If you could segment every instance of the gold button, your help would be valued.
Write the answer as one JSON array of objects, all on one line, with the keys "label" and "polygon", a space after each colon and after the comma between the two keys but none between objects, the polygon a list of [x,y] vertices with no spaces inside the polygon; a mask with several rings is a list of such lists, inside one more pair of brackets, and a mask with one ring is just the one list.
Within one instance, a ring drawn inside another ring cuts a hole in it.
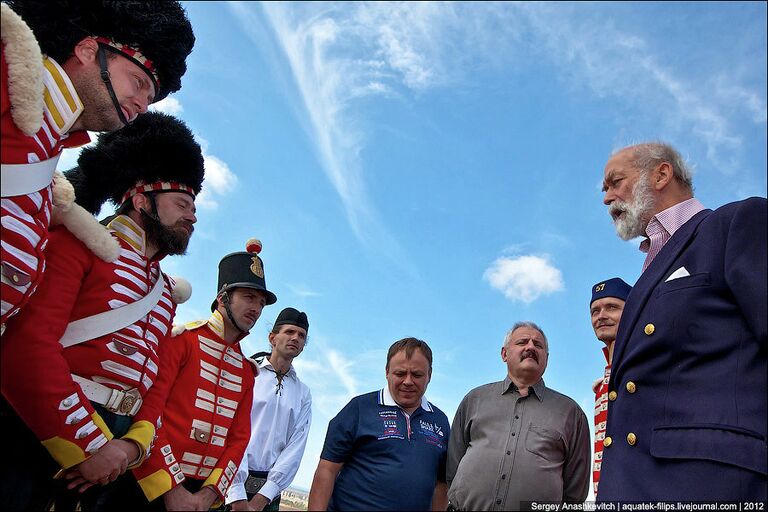
[{"label": "gold button", "polygon": [[635,434],[631,432],[627,435],[627,441],[629,445],[633,446],[636,444],[637,440],[637,438]]},{"label": "gold button", "polygon": [[645,334],[649,336],[653,334],[655,331],[655,326],[651,323],[650,323],[646,325],[644,329]]},{"label": "gold button", "polygon": [[615,391],[610,391],[608,395],[608,399],[611,401],[615,401],[617,397],[617,392]]},{"label": "gold button", "polygon": [[636,386],[634,382],[630,381],[629,380],[626,384],[626,389],[630,394],[635,393],[636,389]]},{"label": "gold button", "polygon": [[606,436],[604,440],[604,447],[609,447],[612,443],[612,439],[610,436]]}]

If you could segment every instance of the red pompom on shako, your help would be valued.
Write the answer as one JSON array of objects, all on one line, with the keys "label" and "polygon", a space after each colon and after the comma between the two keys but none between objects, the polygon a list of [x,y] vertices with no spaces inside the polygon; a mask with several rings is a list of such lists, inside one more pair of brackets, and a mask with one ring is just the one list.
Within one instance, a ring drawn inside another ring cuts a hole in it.
[{"label": "red pompom on shako", "polygon": [[260,240],[254,238],[250,238],[246,243],[246,252],[251,253],[259,254],[262,249],[262,244]]}]

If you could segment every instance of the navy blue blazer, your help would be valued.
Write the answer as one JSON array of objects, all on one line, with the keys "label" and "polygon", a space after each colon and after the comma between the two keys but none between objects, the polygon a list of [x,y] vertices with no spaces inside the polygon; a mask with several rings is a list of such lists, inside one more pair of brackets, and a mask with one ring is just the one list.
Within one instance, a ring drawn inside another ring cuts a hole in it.
[{"label": "navy blue blazer", "polygon": [[[609,388],[608,419],[598,495],[599,501],[642,500],[766,500],[768,453],[766,442],[767,428],[768,361],[767,260],[768,201],[763,198],[752,198],[701,212],[679,228],[637,281],[626,301],[615,344]],[[668,278],[682,267],[691,275],[673,279]]]}]

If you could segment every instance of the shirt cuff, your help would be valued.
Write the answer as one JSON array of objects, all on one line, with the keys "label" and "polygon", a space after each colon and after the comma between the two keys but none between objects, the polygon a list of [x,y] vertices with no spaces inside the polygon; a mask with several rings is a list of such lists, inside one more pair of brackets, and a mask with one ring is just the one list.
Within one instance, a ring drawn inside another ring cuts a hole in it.
[{"label": "shirt cuff", "polygon": [[269,480],[266,481],[266,482],[258,492],[260,494],[267,498],[271,501],[275,499],[275,497],[279,495],[281,491],[280,487],[275,483]]},{"label": "shirt cuff", "polygon": [[236,501],[247,500],[247,496],[244,484],[240,483],[233,483],[228,490],[226,497],[225,502],[228,505]]}]

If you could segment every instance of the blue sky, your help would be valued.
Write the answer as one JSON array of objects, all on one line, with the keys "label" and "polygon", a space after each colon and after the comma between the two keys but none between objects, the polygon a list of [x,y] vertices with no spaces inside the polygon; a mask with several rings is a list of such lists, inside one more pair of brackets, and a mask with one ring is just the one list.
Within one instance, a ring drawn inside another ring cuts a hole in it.
[{"label": "blue sky", "polygon": [[[168,274],[185,276],[193,284],[193,296],[176,314],[181,322],[207,317],[216,286],[217,261],[255,236],[262,240],[267,285],[278,297],[243,343],[245,353],[267,348],[266,334],[279,311],[289,305],[309,313],[309,345],[294,365],[313,393],[313,423],[305,457],[293,485],[309,489],[329,420],[354,396],[383,387],[386,350],[392,342],[411,335],[428,341],[435,355],[433,377],[426,396],[452,418],[460,400],[473,387],[504,378],[506,370],[499,354],[505,333],[516,320],[533,320],[543,328],[551,343],[545,383],[577,400],[592,423],[592,382],[603,373],[604,360],[589,323],[588,306],[592,284],[617,275],[634,284],[644,260],[635,242],[623,242],[616,236],[600,192],[603,167],[612,150],[633,143],[660,138],[675,145],[693,166],[696,195],[709,208],[751,196],[766,196],[766,3],[733,2],[369,4],[298,3],[236,4],[193,2],[185,4],[197,38],[180,91],[157,106],[184,119],[204,146],[207,178],[198,201],[199,220],[187,255],[162,262]],[[77,152],[66,152],[61,168],[73,166]]]}]

